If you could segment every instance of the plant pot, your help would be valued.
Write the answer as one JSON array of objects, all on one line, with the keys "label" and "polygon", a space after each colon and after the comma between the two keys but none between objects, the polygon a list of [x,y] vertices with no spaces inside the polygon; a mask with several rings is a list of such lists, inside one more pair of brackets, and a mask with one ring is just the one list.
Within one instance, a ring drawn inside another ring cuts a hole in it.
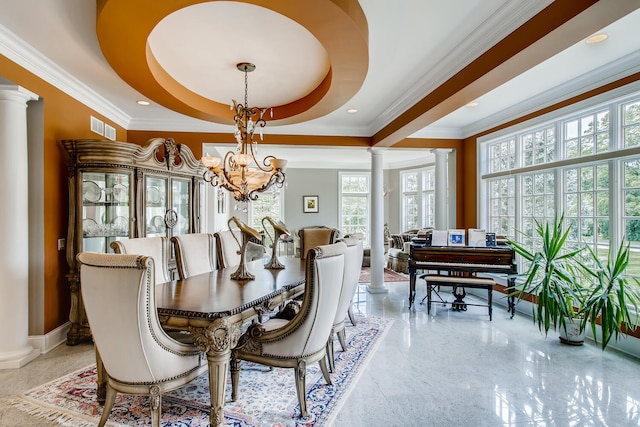
[{"label": "plant pot", "polygon": [[583,344],[585,335],[585,330],[581,328],[582,319],[578,318],[565,318],[565,325],[559,328],[559,338],[562,343],[570,345],[579,346]]}]

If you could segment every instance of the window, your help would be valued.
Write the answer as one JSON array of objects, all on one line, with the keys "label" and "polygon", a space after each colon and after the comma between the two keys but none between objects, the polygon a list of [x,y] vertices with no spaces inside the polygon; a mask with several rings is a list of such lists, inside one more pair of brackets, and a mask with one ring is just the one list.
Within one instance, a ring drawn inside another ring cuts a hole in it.
[{"label": "window", "polygon": [[401,172],[402,192],[402,210],[401,214],[402,222],[401,226],[404,231],[413,230],[434,226],[435,177],[435,168],[429,168],[417,170]]},{"label": "window", "polygon": [[585,156],[606,151],[609,149],[609,114],[608,110],[603,110],[596,112],[581,116],[564,122],[563,127],[563,139],[566,158],[572,158]]},{"label": "window", "polygon": [[340,229],[343,234],[362,233],[365,235],[364,242],[365,245],[369,243],[369,227],[370,221],[369,210],[370,202],[369,198],[370,190],[370,174],[359,172],[340,172],[339,177],[339,196],[340,216],[339,221],[340,225]]},{"label": "window", "polygon": [[263,193],[260,193],[257,200],[250,202],[249,225],[256,230],[260,231],[264,231],[264,235],[265,239],[264,244],[268,246],[272,245],[272,240],[269,235],[273,231],[269,225],[268,230],[264,230],[262,223],[262,219],[267,216],[268,216],[275,220],[280,220],[284,222],[283,211],[282,207],[284,206],[284,191],[279,191],[275,192],[271,191],[267,191]]},{"label": "window", "polygon": [[524,161],[523,159],[524,166],[528,166],[545,163],[551,161],[555,158],[555,127],[549,127],[547,128],[534,131],[524,134],[521,138]]},{"label": "window", "polygon": [[479,201],[481,226],[527,244],[538,243],[525,240],[533,234],[536,220],[544,223],[564,212],[566,226],[572,225],[572,232],[568,238],[573,247],[588,245],[601,257],[606,257],[610,245],[618,246],[623,238],[631,244],[630,274],[640,274],[640,93],[622,99],[610,99],[604,104],[587,107],[563,117],[558,114],[556,118],[527,129],[515,130],[510,134],[501,133],[499,138],[481,141],[479,153],[486,161],[481,168],[481,194],[487,195],[488,203]]},{"label": "window", "polygon": [[636,247],[640,247],[640,158],[628,160],[623,162],[623,206],[622,216],[623,220],[622,228],[626,238],[629,241]]}]

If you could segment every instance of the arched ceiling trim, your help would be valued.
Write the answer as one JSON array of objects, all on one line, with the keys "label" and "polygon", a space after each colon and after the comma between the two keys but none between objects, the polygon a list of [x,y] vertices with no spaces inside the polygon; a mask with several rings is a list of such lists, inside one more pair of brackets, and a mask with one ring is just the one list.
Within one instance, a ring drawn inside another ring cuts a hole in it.
[{"label": "arched ceiling trim", "polygon": [[[105,58],[122,79],[145,96],[157,103],[188,116],[218,123],[232,123],[232,112],[229,108],[230,99],[222,103],[203,96],[190,90],[170,75],[156,58],[149,46],[149,35],[164,18],[177,11],[192,6],[216,1],[190,0],[173,0],[169,2],[159,2],[155,0],[103,0],[98,4],[96,26],[98,39]],[[368,32],[366,18],[357,0],[321,0],[306,2],[291,0],[274,2],[266,0],[229,0],[224,3],[241,3],[269,9],[296,22],[313,36],[324,47],[329,62],[326,75],[316,87],[307,90],[306,95],[284,105],[267,105],[273,108],[273,119],[266,117],[271,125],[293,124],[323,116],[341,107],[357,93],[365,79],[368,68]],[[260,35],[248,33],[259,47]],[[304,67],[305,63],[293,63],[286,66],[295,67]],[[234,43],[237,33],[229,36],[229,43]],[[242,60],[251,62],[251,57]]]}]

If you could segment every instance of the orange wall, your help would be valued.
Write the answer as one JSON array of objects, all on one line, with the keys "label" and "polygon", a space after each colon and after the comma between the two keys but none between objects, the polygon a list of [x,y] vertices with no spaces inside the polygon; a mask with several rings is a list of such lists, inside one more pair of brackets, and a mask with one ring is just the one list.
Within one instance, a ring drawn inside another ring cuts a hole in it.
[{"label": "orange wall", "polygon": [[39,95],[43,99],[44,123],[44,177],[43,188],[45,212],[44,221],[44,332],[47,333],[67,322],[69,317],[70,297],[68,282],[65,276],[68,270],[65,252],[57,250],[57,239],[66,238],[68,214],[67,156],[60,142],[62,139],[77,138],[95,138],[100,136],[90,131],[90,115],[96,117],[116,128],[117,137],[123,138],[126,134],[125,129],[112,122],[11,61],[0,54],[0,75],[18,85]]}]

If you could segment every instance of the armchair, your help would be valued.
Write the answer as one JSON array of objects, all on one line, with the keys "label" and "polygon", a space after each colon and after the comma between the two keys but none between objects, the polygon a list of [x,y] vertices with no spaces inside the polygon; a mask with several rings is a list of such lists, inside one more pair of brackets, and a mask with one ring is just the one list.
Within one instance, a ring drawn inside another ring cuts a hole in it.
[{"label": "armchair", "polygon": [[214,239],[212,234],[208,233],[196,233],[192,234],[175,235],[171,239],[174,249],[176,260],[177,268],[180,279],[184,279],[190,276],[210,272],[215,269],[214,258]]},{"label": "armchair", "polygon": [[297,233],[299,238],[300,256],[302,259],[306,259],[307,254],[312,248],[323,245],[333,244],[337,239],[340,232],[336,229],[323,226],[313,226],[311,227],[305,227],[298,230]]},{"label": "armchair", "polygon": [[165,237],[144,237],[142,238],[135,238],[116,241],[112,242],[110,246],[116,254],[134,254],[147,256],[154,259],[154,264],[155,282],[160,283],[170,281],[171,277],[169,273],[168,264],[170,256],[169,240]]},{"label": "armchair", "polygon": [[93,253],[84,252],[77,255],[82,283],[81,292],[99,360],[100,373],[99,378],[106,374],[106,398],[102,415],[98,425],[104,426],[114,405],[116,392],[139,395],[148,395],[150,400],[152,426],[160,427],[162,394],[188,383],[206,371],[208,367],[196,347],[176,341],[164,332],[158,320],[155,302],[154,260],[150,257],[137,255]]},{"label": "armchair", "polygon": [[342,287],[346,246],[342,241],[335,244],[317,247],[310,250],[306,262],[306,281],[304,295],[300,311],[289,321],[283,319],[273,318],[263,323],[253,323],[240,338],[236,347],[231,353],[232,399],[236,401],[241,359],[269,366],[295,369],[296,389],[301,411],[301,417],[307,417],[305,381],[307,363],[319,362],[322,372],[327,384],[331,384],[326,362],[326,348]]}]

